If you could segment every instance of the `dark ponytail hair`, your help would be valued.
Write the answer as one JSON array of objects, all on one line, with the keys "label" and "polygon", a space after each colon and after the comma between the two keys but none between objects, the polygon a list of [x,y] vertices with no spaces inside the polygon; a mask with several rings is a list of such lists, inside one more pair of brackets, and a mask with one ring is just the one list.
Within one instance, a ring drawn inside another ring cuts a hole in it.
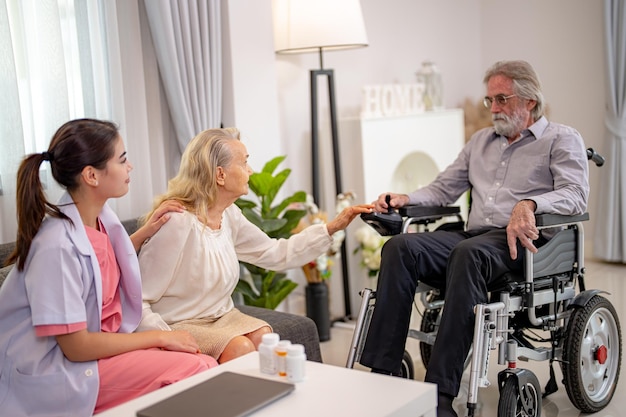
[{"label": "dark ponytail hair", "polygon": [[18,170],[16,191],[18,228],[15,251],[7,259],[6,264],[17,263],[18,270],[23,270],[31,244],[46,214],[58,218],[70,220],[57,206],[47,201],[39,175],[39,169],[42,161],[49,161],[53,178],[63,187],[71,192],[77,189],[80,183],[80,174],[87,165],[99,169],[105,169],[108,160],[113,157],[116,142],[119,136],[118,126],[111,122],[92,119],[78,119],[67,122],[56,131],[46,152],[28,155],[22,162]]}]

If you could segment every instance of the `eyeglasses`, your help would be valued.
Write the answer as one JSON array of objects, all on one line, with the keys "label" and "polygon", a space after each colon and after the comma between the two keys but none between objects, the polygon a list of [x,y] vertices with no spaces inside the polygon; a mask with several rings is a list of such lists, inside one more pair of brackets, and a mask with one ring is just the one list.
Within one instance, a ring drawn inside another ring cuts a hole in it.
[{"label": "eyeglasses", "polygon": [[483,103],[486,108],[491,108],[493,102],[495,101],[498,106],[501,107],[505,106],[507,103],[508,99],[515,97],[516,97],[516,94],[511,94],[513,95],[506,96],[502,94],[499,94],[493,97],[485,96],[483,100]]}]

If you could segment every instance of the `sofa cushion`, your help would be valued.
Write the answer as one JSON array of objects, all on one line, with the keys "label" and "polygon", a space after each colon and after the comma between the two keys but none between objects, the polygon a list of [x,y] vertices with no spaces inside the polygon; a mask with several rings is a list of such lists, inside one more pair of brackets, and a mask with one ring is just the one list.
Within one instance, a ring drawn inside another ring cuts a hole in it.
[{"label": "sofa cushion", "polygon": [[281,339],[304,345],[307,359],[313,361],[322,362],[319,335],[315,322],[308,317],[273,310],[264,308],[244,305],[237,305],[237,308],[243,313],[263,320],[271,325],[275,333],[279,334]]},{"label": "sofa cushion", "polygon": [[139,220],[137,217],[136,219],[132,219],[126,220],[121,222],[124,227],[129,235],[131,235],[135,232],[136,232],[139,226]]},{"label": "sofa cushion", "polygon": [[15,242],[10,242],[12,243],[8,243],[0,244],[0,267],[3,267],[5,261],[10,255],[13,251],[15,247]]},{"label": "sofa cushion", "polygon": [[9,265],[0,269],[0,285],[1,287],[3,283],[10,271],[13,267],[13,265]]}]

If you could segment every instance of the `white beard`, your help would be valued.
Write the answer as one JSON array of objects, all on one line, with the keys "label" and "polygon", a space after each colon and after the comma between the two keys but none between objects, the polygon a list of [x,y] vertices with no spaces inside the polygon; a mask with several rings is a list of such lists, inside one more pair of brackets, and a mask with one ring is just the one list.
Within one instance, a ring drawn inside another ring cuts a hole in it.
[{"label": "white beard", "polygon": [[512,138],[517,137],[526,126],[525,123],[525,117],[524,112],[517,108],[510,117],[504,114],[496,114],[492,115],[492,119],[496,133],[497,133],[508,138]]}]

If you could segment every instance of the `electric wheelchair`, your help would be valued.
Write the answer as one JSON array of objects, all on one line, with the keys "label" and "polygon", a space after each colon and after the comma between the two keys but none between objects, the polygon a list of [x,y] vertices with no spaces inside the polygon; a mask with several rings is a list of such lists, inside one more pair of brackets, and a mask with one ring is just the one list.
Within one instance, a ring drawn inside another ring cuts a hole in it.
[{"label": "electric wheelchair", "polygon": [[[555,361],[560,364],[567,394],[574,406],[583,412],[589,413],[601,410],[612,400],[619,377],[622,353],[621,330],[617,314],[611,302],[600,294],[607,291],[586,289],[584,279],[584,236],[582,223],[590,218],[586,213],[578,216],[536,215],[536,224],[539,229],[558,228],[558,232],[534,254],[525,248],[525,264],[522,272],[506,277],[507,286],[491,291],[489,303],[476,305],[474,309],[476,315],[472,347],[465,364],[470,367],[467,407],[469,417],[474,416],[477,404],[478,389],[490,386],[487,376],[491,351],[497,349],[497,363],[508,366],[497,374],[499,391],[498,417],[519,416],[540,417],[542,397],[558,390],[552,366]],[[395,211],[361,215],[362,219],[382,235],[392,235],[411,232],[428,232],[430,227],[462,230],[464,224],[458,207],[437,207],[407,206]],[[420,282],[415,294],[422,306],[422,310],[414,303],[421,315],[420,329],[409,329],[408,336],[419,341],[421,358],[427,368],[444,304],[444,293]],[[362,298],[346,366],[351,369],[360,359],[376,300],[376,291],[366,288],[361,293]],[[550,361],[550,377],[543,394],[537,378],[532,371],[516,367],[518,361]],[[409,353],[405,351],[402,363],[402,377],[414,379],[413,361]],[[590,148],[586,155],[600,167],[605,160]]]}]

